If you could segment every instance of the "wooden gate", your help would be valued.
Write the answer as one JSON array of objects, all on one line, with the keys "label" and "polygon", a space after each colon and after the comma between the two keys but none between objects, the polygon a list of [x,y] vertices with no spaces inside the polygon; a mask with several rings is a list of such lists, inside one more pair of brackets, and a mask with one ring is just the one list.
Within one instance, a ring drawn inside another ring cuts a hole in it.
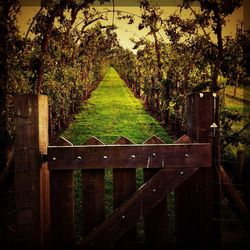
[{"label": "wooden gate", "polygon": [[[129,139],[122,137],[114,145],[105,145],[93,136],[85,145],[74,146],[69,142],[62,139],[59,146],[48,146],[47,107],[47,99],[43,96],[20,96],[16,98],[16,187],[18,191],[16,196],[17,216],[17,227],[21,246],[25,246],[29,249],[86,249],[139,249],[140,245],[136,239],[138,221],[144,220],[143,230],[145,237],[144,249],[170,249],[168,204],[172,205],[174,201],[168,202],[168,195],[175,190],[175,233],[176,249],[183,249],[188,247],[194,249],[212,249],[212,219],[213,215],[212,198],[212,150],[209,142],[210,126],[215,121],[214,104],[215,100],[209,92],[204,95],[192,95],[189,99],[189,109],[188,136],[183,136],[173,144],[166,144],[157,137],[152,137],[143,144],[133,144]],[[74,213],[74,188],[73,173],[76,169],[81,177],[82,202],[81,209],[82,234],[80,240],[75,238]],[[113,193],[113,213],[106,218],[105,213],[105,171],[112,171]],[[136,187],[136,173],[139,168],[143,169],[144,183],[138,190]]]}]

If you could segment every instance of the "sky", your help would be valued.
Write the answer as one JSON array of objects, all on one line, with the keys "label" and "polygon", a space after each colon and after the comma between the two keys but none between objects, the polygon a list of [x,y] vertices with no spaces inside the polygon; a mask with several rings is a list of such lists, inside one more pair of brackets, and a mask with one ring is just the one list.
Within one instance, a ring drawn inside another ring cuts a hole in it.
[{"label": "sky", "polygon": [[[135,23],[131,25],[127,24],[127,20],[120,20],[117,18],[117,14],[115,14],[114,23],[117,27],[116,33],[117,33],[120,44],[125,48],[133,49],[133,44],[130,40],[130,38],[138,39],[143,36],[147,35],[148,30],[144,29],[140,31],[137,28],[141,18],[135,18]],[[21,13],[18,17],[18,23],[22,35],[25,35],[28,29],[30,23],[32,19],[39,9],[39,4],[35,5],[35,1],[23,0],[22,8],[21,9]],[[250,9],[245,6],[236,10],[230,17],[227,21],[224,29],[223,30],[223,35],[234,35],[236,28],[237,24],[244,20],[245,21],[247,20],[250,25],[250,17],[248,21],[248,19],[245,11]],[[124,1],[115,0],[115,10],[132,13],[136,15],[140,15],[140,9],[135,3],[136,0],[130,0],[126,1],[127,6],[125,6]],[[160,0],[161,7],[164,11],[164,16],[167,16],[174,13],[174,12],[179,13],[179,9],[178,9],[176,4],[176,0]],[[110,4],[103,7],[95,6],[96,9],[102,11],[107,9],[111,10],[112,8]],[[103,23],[112,24],[112,12],[108,16],[109,21]],[[160,36],[164,39],[165,43],[167,41],[167,37],[165,36],[164,32],[160,32]],[[190,12],[185,12],[181,14],[184,18],[190,16]],[[245,4],[246,2],[250,6],[249,1],[245,0]],[[80,19],[75,22],[80,23]]]}]

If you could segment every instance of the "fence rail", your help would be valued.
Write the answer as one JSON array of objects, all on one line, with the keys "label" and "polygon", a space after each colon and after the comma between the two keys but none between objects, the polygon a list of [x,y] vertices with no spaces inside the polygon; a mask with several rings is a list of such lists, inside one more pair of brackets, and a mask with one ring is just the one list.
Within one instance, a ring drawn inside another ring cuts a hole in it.
[{"label": "fence rail", "polygon": [[167,167],[171,168],[176,167],[191,167],[206,167],[211,166],[211,145],[208,143],[195,143],[191,144],[151,144],[115,145],[65,146],[57,146],[48,147],[48,161],[50,170],[75,169],[123,168],[163,168]]}]

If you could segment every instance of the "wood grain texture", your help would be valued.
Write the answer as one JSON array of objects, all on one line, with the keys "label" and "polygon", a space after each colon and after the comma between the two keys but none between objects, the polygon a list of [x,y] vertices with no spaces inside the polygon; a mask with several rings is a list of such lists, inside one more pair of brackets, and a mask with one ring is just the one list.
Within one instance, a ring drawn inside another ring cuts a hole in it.
[{"label": "wood grain texture", "polygon": [[[201,168],[189,179],[179,187],[177,188],[175,197],[176,201],[176,239],[177,249],[184,249],[188,248],[196,250],[201,249],[214,249],[213,245],[212,230],[213,214],[212,177],[212,167],[210,168]],[[212,93],[203,93],[203,95],[197,94],[190,95],[187,110],[188,108],[188,116],[187,127],[188,135],[192,141],[199,142],[211,142],[211,125],[214,121],[214,109]],[[212,165],[212,155],[211,158],[211,167]]]},{"label": "wood grain texture", "polygon": [[[40,169],[40,198],[41,220],[41,245],[42,249],[48,249],[51,240],[50,235],[51,237],[50,218],[50,173],[48,167],[48,162],[41,162]],[[47,148],[49,144],[49,140],[48,127],[49,127],[48,114],[49,109],[48,104],[48,100],[47,96],[38,95],[38,116],[39,138],[39,145],[40,153],[47,154]]]},{"label": "wood grain texture", "polygon": [[[93,170],[88,169],[82,170],[82,202],[83,224],[83,236],[89,233],[100,223],[105,219],[105,174],[104,169],[97,169],[91,169]],[[84,144],[89,145],[104,145],[101,141],[94,137],[92,137]],[[101,168],[101,166],[96,166]]]},{"label": "wood grain texture", "polygon": [[51,183],[51,232],[52,232],[51,236],[52,244],[53,248],[58,249],[71,249],[74,244],[74,214],[73,177],[73,170],[66,170],[62,171],[50,171]]},{"label": "wood grain texture", "polygon": [[146,183],[132,196],[119,206],[117,210],[94,230],[84,239],[77,245],[76,249],[96,249],[111,249],[114,245],[115,241],[127,232],[140,218],[145,216],[157,206],[162,200],[166,198],[167,194],[178,187],[182,183],[196,172],[198,168],[192,168],[190,169],[181,169],[177,170],[173,169],[162,169],[153,177]]},{"label": "wood grain texture", "polygon": [[[43,181],[47,176],[47,168],[45,163],[43,166],[40,165],[40,151],[47,153],[46,152],[48,141],[48,126],[46,117],[48,112],[47,97],[40,95],[20,95],[14,97],[15,129],[15,194],[16,216],[17,239],[17,243],[20,248],[37,249],[43,244],[49,232],[47,220],[49,215],[41,212],[41,208],[47,207],[44,191],[40,187],[41,176],[43,176]],[[43,171],[39,171],[41,166]],[[42,198],[44,202],[40,202]],[[42,220],[42,226],[40,223]]]},{"label": "wood grain texture", "polygon": [[[148,249],[153,249],[158,250],[167,248],[168,234],[168,220],[167,201],[167,197],[161,201],[145,218],[144,220],[145,242],[145,248]],[[160,169],[144,169],[144,182],[146,182],[156,174],[159,170]],[[143,143],[145,144],[166,144],[161,139],[155,136],[152,137]]]},{"label": "wood grain texture", "polygon": [[209,143],[199,144],[193,143],[191,144],[163,144],[147,145],[145,144],[141,145],[136,144],[128,145],[89,145],[85,146],[59,147],[52,146],[48,148],[48,155],[49,167],[51,170],[56,169],[92,169],[115,168],[170,168],[182,166],[183,167],[211,167],[211,147]]},{"label": "wood grain texture", "polygon": [[[113,169],[113,204],[114,210],[131,195],[136,191],[136,170],[134,169]],[[115,245],[115,249],[120,249],[118,250],[127,249],[131,249],[135,247],[136,243],[136,239],[137,229],[136,224],[135,226],[123,235],[118,241]],[[134,143],[125,137],[121,137],[113,144],[120,145],[128,144],[132,144]]]},{"label": "wood grain texture", "polygon": [[[56,249],[72,249],[74,242],[74,198],[73,175],[73,170],[66,170],[60,171],[61,170],[50,171],[50,178],[51,196],[51,235],[52,247]],[[62,139],[57,141],[58,144],[71,146],[72,144],[66,140]]]}]

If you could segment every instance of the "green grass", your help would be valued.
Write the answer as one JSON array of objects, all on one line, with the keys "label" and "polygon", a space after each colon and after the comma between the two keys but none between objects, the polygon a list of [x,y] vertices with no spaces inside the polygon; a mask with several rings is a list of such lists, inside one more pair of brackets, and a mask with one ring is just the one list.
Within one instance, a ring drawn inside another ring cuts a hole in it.
[{"label": "green grass", "polygon": [[[237,87],[236,92],[236,97],[250,101],[250,86],[247,86],[243,87]],[[227,86],[226,89],[226,94],[228,94],[232,96],[234,95],[234,86]]]},{"label": "green grass", "polygon": [[250,113],[250,86],[242,87],[238,87],[236,91],[236,95],[234,98],[234,86],[227,86],[225,92],[226,96],[225,101],[225,105],[228,109],[242,112],[246,113]]},{"label": "green grass", "polygon": [[[136,143],[142,143],[153,135],[157,136],[167,143],[172,143],[172,141],[166,132],[156,120],[146,112],[143,105],[139,99],[135,98],[124,82],[113,68],[109,68],[103,80],[98,87],[92,94],[89,100],[84,104],[81,112],[75,117],[75,121],[71,124],[67,130],[61,135],[67,139],[75,145],[79,145],[85,143],[91,136],[95,136],[105,144],[112,144],[123,135]],[[76,238],[80,237],[81,225],[80,226],[81,216],[81,175],[79,171],[75,171],[74,177],[76,232],[77,233]],[[108,169],[105,173],[106,210],[106,215],[112,214],[112,171]],[[143,181],[142,169],[137,170],[137,187],[141,185]]]},{"label": "green grass", "polygon": [[70,126],[62,135],[74,144],[83,144],[89,137],[94,136],[107,144],[114,143],[120,136],[125,136],[136,143],[142,143],[152,135],[156,135],[169,144],[171,141],[167,134],[157,121],[146,112],[140,100],[136,99],[115,70],[113,68],[109,68],[104,79],[96,90],[92,93],[91,97],[82,110],[76,117],[75,121]]}]

